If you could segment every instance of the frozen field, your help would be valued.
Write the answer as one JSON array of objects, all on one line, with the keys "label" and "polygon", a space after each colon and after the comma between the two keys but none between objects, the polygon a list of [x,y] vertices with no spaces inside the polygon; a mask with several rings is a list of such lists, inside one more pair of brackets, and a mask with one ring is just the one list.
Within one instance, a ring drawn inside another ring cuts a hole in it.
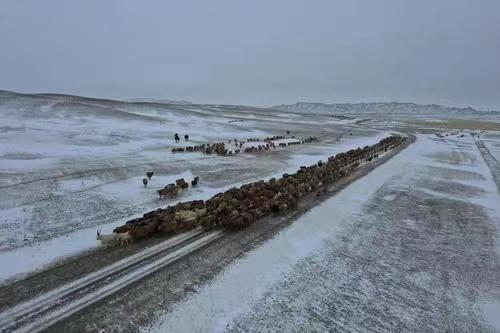
[{"label": "frozen field", "polygon": [[[417,142],[388,162],[303,216],[274,238],[226,269],[211,283],[172,309],[147,331],[209,332],[220,331],[253,332],[273,331],[294,332],[329,331],[500,331],[500,204],[499,190],[473,139],[469,137],[440,139],[432,135],[419,135]],[[196,312],[196,320],[191,319]]]},{"label": "frozen field", "polygon": [[[334,154],[374,143],[396,131],[416,134],[416,142],[317,206],[297,217],[276,217],[238,233],[226,234],[200,251],[192,253],[122,289],[55,324],[55,331],[93,331],[105,328],[110,331],[195,332],[332,331],[500,331],[500,189],[500,134],[492,130],[457,130],[441,127],[439,121],[414,123],[403,118],[356,114],[331,115],[327,112],[304,112],[221,105],[134,103],[55,95],[22,95],[0,91],[0,294],[6,303],[0,303],[2,311],[19,302],[31,301],[31,294],[43,296],[53,288],[71,285],[75,278],[86,278],[113,263],[123,262],[125,275],[106,275],[106,279],[126,280],[130,256],[145,261],[137,270],[145,269],[177,252],[156,253],[151,261],[144,253],[166,246],[160,237],[124,248],[96,249],[95,229],[110,232],[113,228],[148,211],[180,201],[205,199],[234,186],[295,171]],[[286,134],[287,130],[298,139],[316,135],[320,141],[257,153],[224,157],[194,153],[171,153],[171,147]],[[156,190],[180,178],[190,179],[200,175],[199,188],[189,190],[173,200],[159,201]],[[173,143],[173,133],[190,135],[190,142]],[[155,173],[147,188],[141,184],[147,170]],[[88,288],[98,297],[99,280]],[[87,252],[100,257],[73,255]],[[36,269],[39,274],[22,277]]]},{"label": "frozen field", "polygon": [[[98,227],[106,233],[129,219],[151,210],[180,200],[207,199],[216,193],[235,185],[296,170],[302,165],[309,165],[341,151],[375,143],[390,132],[354,126],[348,121],[320,115],[311,117],[259,109],[229,106],[169,105],[145,103],[127,103],[52,95],[20,95],[0,92],[0,227],[0,265],[7,268],[1,271],[0,280],[41,267],[57,258],[96,246],[95,231]],[[223,157],[193,153],[171,154],[170,149],[176,145],[173,140],[174,133],[190,134],[190,142],[181,142],[176,146],[278,135],[285,135],[288,129],[298,138],[314,135],[321,139],[320,143],[295,146],[266,153]],[[201,182],[197,189],[191,189],[174,200],[159,200],[156,191],[179,178],[192,179],[195,175],[200,176]],[[155,174],[147,188],[141,184],[146,172],[152,170]]]}]

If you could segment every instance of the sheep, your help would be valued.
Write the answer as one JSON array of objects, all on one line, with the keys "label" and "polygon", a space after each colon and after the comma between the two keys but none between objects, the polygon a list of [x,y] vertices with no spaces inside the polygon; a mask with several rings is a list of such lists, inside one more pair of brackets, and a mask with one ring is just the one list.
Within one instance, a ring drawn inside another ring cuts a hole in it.
[{"label": "sheep", "polygon": [[113,233],[121,233],[129,231],[132,229],[132,223],[128,223],[124,225],[118,227],[113,230]]},{"label": "sheep", "polygon": [[[148,235],[148,233],[146,229],[142,226],[137,226],[128,231],[128,232],[133,240],[137,240],[142,238],[146,238]],[[125,234],[123,233],[122,233],[118,235]]]},{"label": "sheep", "polygon": [[187,189],[189,185],[188,184],[183,178],[176,180],[176,186],[182,189]]},{"label": "sheep", "polygon": [[271,211],[275,216],[279,214],[280,208],[279,202],[277,202],[273,201],[270,206]]},{"label": "sheep", "polygon": [[162,199],[167,196],[167,192],[165,188],[161,189],[156,192],[159,194],[160,199]]},{"label": "sheep", "polygon": [[159,219],[154,219],[154,220],[150,222],[144,226],[144,230],[146,231],[146,237],[150,236],[156,232],[160,223]]},{"label": "sheep", "polygon": [[169,184],[162,189],[157,191],[160,197],[160,199],[163,199],[165,197],[172,197],[177,195],[179,191],[179,188],[175,185],[177,184],[170,183],[172,184]]},{"label": "sheep", "polygon": [[101,242],[101,244],[106,245],[114,244],[117,240],[117,234],[113,233],[114,234],[103,235],[100,230],[97,230],[97,235],[96,240],[100,240]]},{"label": "sheep", "polygon": [[128,244],[133,242],[133,239],[130,231],[122,233],[117,233],[116,236],[116,240],[119,241],[121,246],[128,245]]}]

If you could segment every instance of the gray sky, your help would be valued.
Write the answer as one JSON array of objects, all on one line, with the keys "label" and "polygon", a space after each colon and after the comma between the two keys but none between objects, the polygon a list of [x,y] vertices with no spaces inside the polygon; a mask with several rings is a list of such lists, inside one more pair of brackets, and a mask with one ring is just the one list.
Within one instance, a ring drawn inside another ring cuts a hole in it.
[{"label": "gray sky", "polygon": [[327,0],[323,1],[267,0],[154,1],[98,0],[73,1],[4,0],[0,8],[0,89],[28,92],[55,92],[115,98],[140,97],[180,98],[200,102],[270,105],[300,101],[343,102],[378,101],[406,101],[475,107],[500,110],[500,0]]}]

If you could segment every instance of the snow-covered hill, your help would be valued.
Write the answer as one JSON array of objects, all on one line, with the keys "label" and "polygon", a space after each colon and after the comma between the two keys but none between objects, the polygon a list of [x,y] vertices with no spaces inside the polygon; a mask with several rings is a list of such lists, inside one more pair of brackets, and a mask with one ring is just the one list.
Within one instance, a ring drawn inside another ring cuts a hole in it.
[{"label": "snow-covered hill", "polygon": [[184,100],[178,100],[153,98],[149,98],[145,97],[147,98],[138,98],[126,99],[127,102],[138,103],[136,102],[145,103],[152,103],[169,104],[186,105],[193,104],[192,102]]},{"label": "snow-covered hill", "polygon": [[398,102],[384,103],[356,103],[352,104],[348,103],[333,104],[302,102],[298,102],[293,104],[274,106],[273,109],[290,112],[332,113],[349,114],[398,114],[421,115],[456,115],[475,114],[483,116],[486,115],[500,115],[499,111],[480,111],[470,107],[463,108],[453,107],[447,107],[435,104],[425,105],[421,105],[413,103],[402,103]]}]

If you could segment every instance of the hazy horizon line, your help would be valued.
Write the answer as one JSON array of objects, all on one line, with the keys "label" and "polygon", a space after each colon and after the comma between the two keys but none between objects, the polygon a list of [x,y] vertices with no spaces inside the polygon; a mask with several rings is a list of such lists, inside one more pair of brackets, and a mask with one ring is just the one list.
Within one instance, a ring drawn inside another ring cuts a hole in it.
[{"label": "hazy horizon line", "polygon": [[256,105],[248,104],[226,103],[200,102],[191,99],[161,96],[161,97],[142,96],[126,97],[119,97],[98,95],[94,96],[85,94],[79,95],[75,93],[53,92],[36,92],[18,91],[6,89],[0,89],[0,91],[17,94],[28,95],[57,95],[93,99],[97,99],[130,103],[149,103],[144,101],[130,101],[134,99],[168,100],[174,103],[177,102],[188,102],[195,105],[214,105],[237,106],[244,106],[258,108],[271,108],[284,105],[294,105],[298,103],[334,105],[344,104],[348,105],[363,104],[412,104],[422,106],[438,106],[448,108],[467,109],[471,109],[482,112],[500,111],[495,109],[488,109],[467,105],[458,105],[435,103],[422,103],[404,100],[377,101],[371,100],[372,101],[363,100],[352,102],[337,101],[333,102],[302,100],[297,100],[294,102],[283,103],[271,105]]}]

